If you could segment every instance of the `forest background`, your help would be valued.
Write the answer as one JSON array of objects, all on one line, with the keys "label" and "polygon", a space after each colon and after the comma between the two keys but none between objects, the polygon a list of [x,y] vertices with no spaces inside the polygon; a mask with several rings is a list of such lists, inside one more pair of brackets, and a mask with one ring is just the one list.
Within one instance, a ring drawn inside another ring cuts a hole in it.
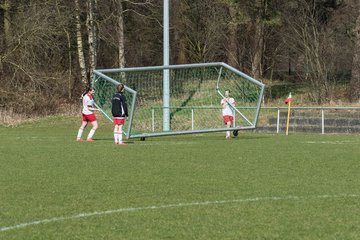
[{"label": "forest background", "polygon": [[[339,104],[358,105],[360,98],[360,0],[170,0],[170,64],[178,64],[212,62],[224,62],[265,83],[266,91],[264,102],[268,104],[279,104],[290,90],[296,95],[298,104],[316,105]],[[79,96],[89,84],[93,69],[163,65],[163,30],[162,26],[163,0],[0,0],[0,115],[14,115],[19,114],[28,116],[53,114],[69,110],[79,102]]]}]

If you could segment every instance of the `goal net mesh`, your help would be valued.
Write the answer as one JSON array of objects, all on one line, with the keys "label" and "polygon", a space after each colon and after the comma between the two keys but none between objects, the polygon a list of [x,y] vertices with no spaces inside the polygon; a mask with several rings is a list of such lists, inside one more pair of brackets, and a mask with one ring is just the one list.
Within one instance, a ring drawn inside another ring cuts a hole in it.
[{"label": "goal net mesh", "polygon": [[264,85],[242,73],[222,63],[209,66],[205,64],[169,66],[170,90],[169,96],[170,130],[165,133],[163,129],[163,111],[164,107],[163,96],[163,67],[152,67],[121,69],[96,70],[94,75],[93,84],[96,92],[95,103],[111,121],[111,99],[116,90],[115,85],[120,82],[126,85],[125,95],[127,100],[130,118],[126,123],[124,127],[127,137],[138,137],[156,135],[218,131],[226,131],[222,116],[222,109],[220,102],[223,97],[225,90],[230,90],[230,95],[236,100],[236,105],[233,111],[235,120],[232,129],[238,129],[255,128],[258,116]]}]

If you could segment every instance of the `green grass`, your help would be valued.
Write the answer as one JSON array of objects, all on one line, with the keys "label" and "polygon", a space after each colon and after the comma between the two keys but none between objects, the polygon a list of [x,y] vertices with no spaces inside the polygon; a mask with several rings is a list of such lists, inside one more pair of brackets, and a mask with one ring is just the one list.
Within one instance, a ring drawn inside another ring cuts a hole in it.
[{"label": "green grass", "polygon": [[[145,141],[131,140],[127,146],[113,145],[111,124],[100,118],[100,127],[95,136],[96,142],[91,143],[74,141],[80,123],[78,118],[66,117],[52,117],[33,123],[24,124],[15,128],[0,128],[0,239],[360,239],[360,233],[360,136],[354,135],[289,134],[289,136],[243,132],[236,138],[226,141],[223,133],[150,138]],[[99,215],[75,217],[80,214],[90,214],[95,212]],[[47,219],[51,221],[34,224]],[[19,228],[4,229],[15,226]]]}]

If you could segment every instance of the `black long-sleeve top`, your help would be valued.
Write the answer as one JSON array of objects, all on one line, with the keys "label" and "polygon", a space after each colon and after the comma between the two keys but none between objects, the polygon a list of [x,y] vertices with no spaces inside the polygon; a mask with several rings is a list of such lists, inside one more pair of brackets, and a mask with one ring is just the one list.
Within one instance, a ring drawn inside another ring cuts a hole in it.
[{"label": "black long-sleeve top", "polygon": [[128,110],[125,96],[121,93],[123,92],[118,92],[114,94],[112,98],[112,116],[115,117],[128,117]]}]

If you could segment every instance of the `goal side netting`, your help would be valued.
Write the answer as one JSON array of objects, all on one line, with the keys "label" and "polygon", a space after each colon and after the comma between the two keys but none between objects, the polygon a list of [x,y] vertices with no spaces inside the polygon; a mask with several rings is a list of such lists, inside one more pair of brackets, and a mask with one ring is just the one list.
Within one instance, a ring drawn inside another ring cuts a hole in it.
[{"label": "goal side netting", "polygon": [[[116,90],[116,85],[122,82],[126,86],[125,91],[129,112],[129,118],[124,127],[127,138],[169,135],[207,132],[224,131],[229,130],[223,122],[221,100],[224,96],[225,90],[230,90],[231,97],[235,99],[236,105],[232,106],[234,118],[234,122],[230,130],[255,129],[258,118],[262,99],[264,92],[264,84],[256,80],[234,68],[224,63],[206,63],[202,64],[193,64],[162,66],[95,70],[92,84],[96,92],[95,103],[107,118],[112,122],[111,111],[111,99]],[[165,107],[169,112],[167,120],[170,124],[170,129],[164,132],[164,103],[163,76],[164,70],[168,70],[170,87],[168,96],[169,106]]]}]

